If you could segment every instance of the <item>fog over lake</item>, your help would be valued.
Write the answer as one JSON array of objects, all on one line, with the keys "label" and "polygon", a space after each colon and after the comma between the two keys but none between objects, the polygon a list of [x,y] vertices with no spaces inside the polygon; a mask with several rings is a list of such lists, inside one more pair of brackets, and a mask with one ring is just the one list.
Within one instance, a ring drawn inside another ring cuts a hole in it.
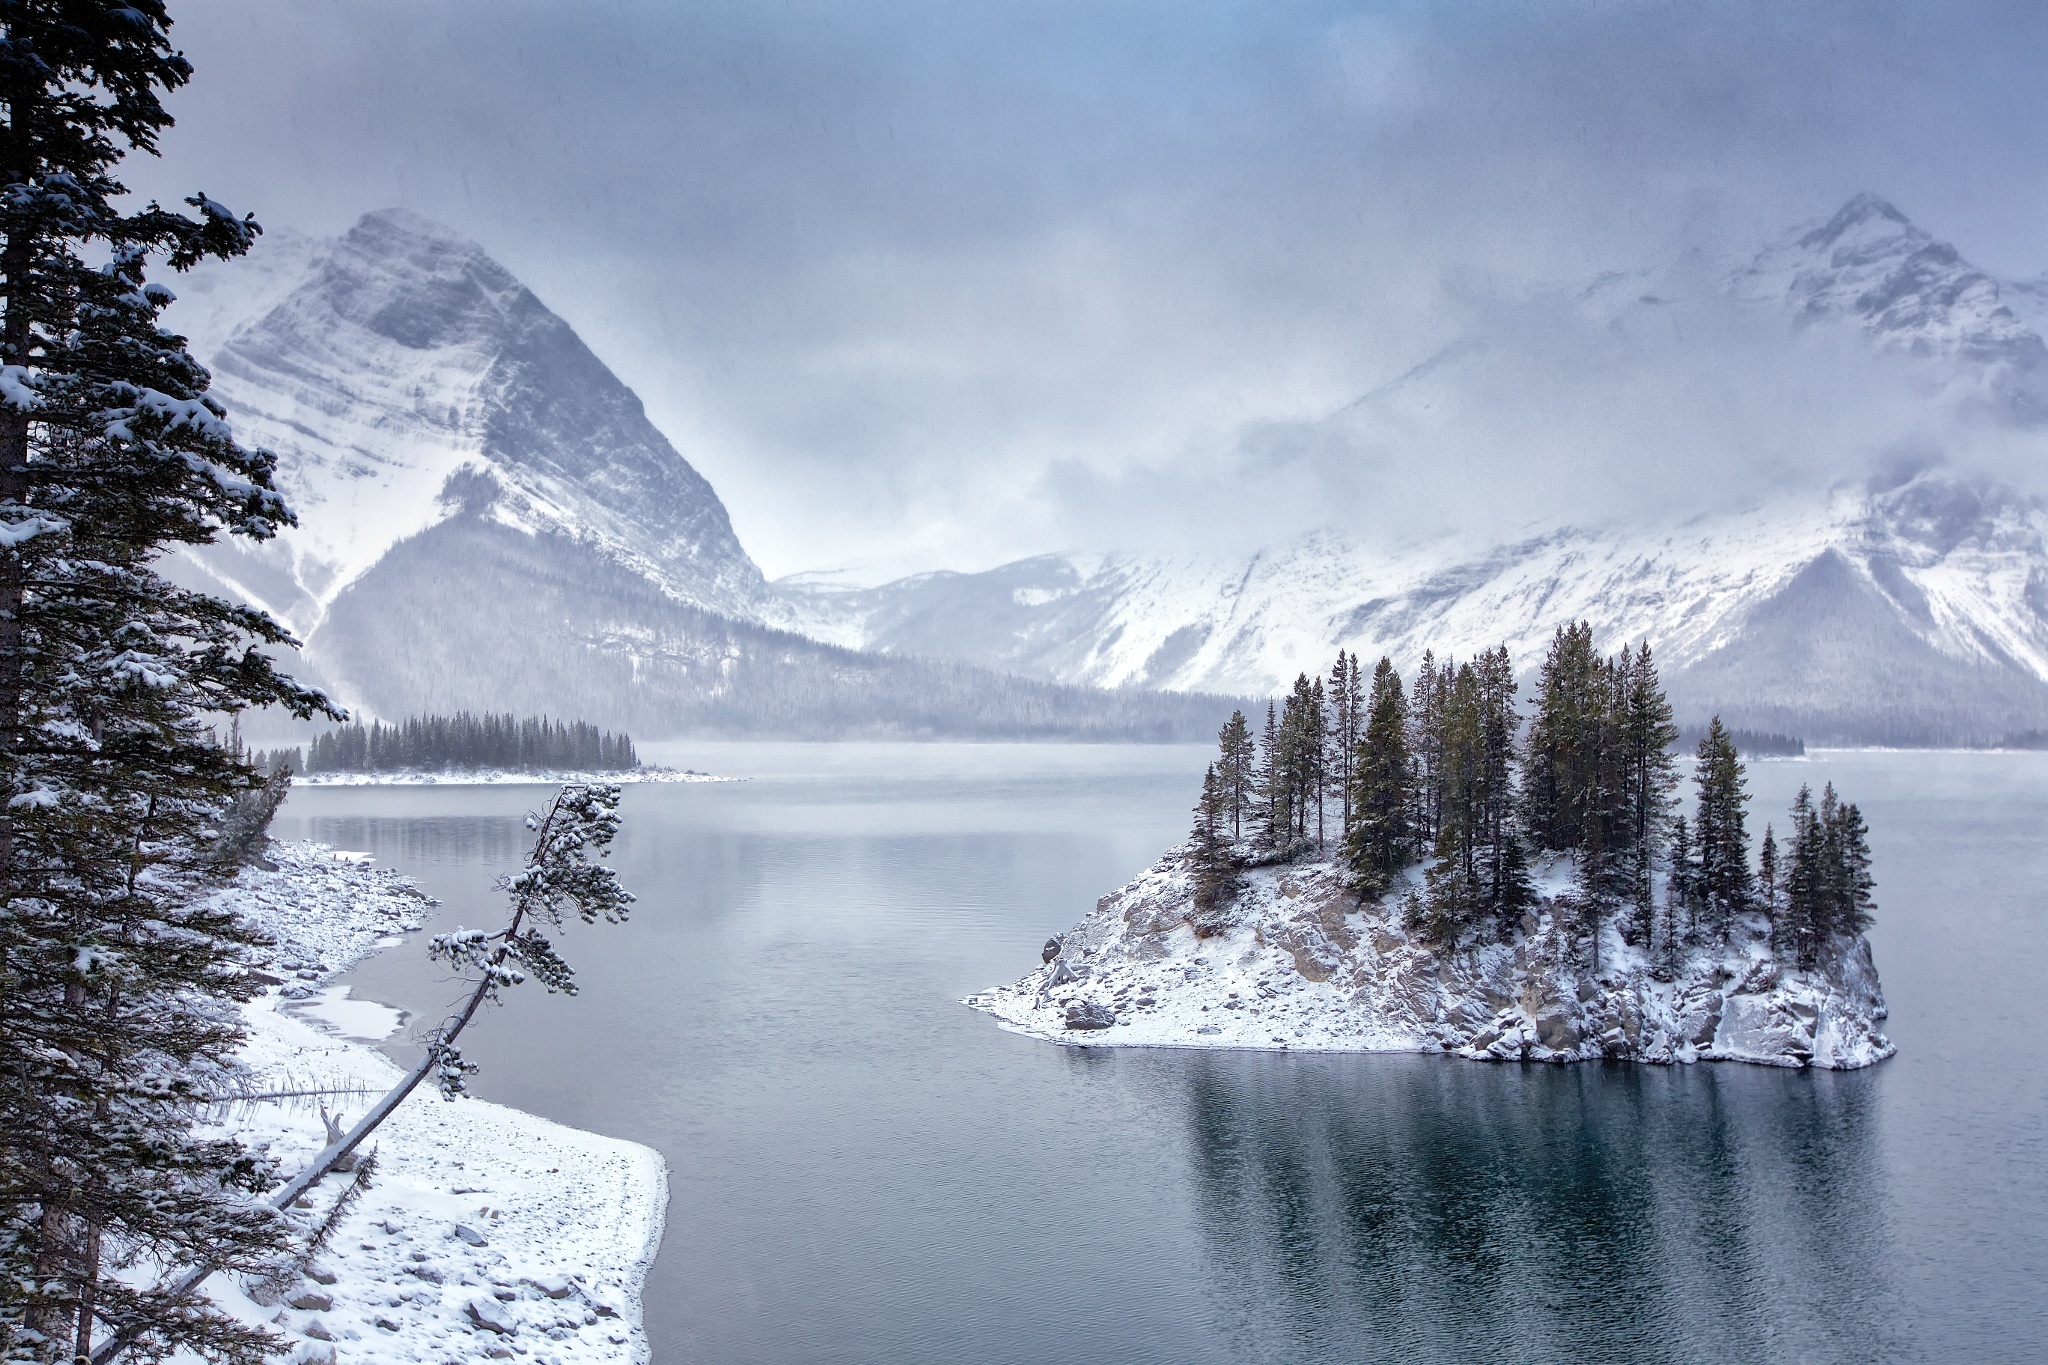
[{"label": "fog over lake", "polygon": [[[646,1288],[646,1322],[656,1361],[2022,1360],[2048,1339],[2048,1201],[2041,1180],[2048,1083],[2029,1048],[2048,939],[2040,872],[2048,850],[2048,754],[1843,752],[1750,764],[1753,835],[1781,815],[1799,784],[1833,781],[1870,819],[1878,880],[1877,952],[1899,1056],[1866,1072],[1818,1074],[1743,1066],[1490,1065],[1443,1057],[1058,1048],[1006,1033],[956,1001],[1035,965],[1040,944],[1184,834],[1206,747],[763,745],[648,746],[654,759],[750,778],[746,783],[630,788],[617,860],[639,901],[628,927],[574,930],[565,944],[584,988],[574,1000],[523,989],[463,1040],[482,1096],[658,1148],[672,1172],[668,1234]],[[496,923],[492,878],[517,865],[536,788],[300,789],[274,831],[370,851],[444,900],[434,927]],[[358,994],[434,1018],[457,993],[413,937],[345,977]]]}]

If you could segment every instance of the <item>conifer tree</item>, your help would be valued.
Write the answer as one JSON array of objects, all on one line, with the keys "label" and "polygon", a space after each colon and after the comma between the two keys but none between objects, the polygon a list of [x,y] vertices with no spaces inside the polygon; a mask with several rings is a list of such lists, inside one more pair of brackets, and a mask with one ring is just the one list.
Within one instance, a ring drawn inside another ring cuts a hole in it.
[{"label": "conifer tree", "polygon": [[1235,871],[1230,844],[1224,834],[1227,799],[1216,765],[1210,765],[1205,774],[1202,790],[1196,807],[1189,856],[1195,904],[1205,910],[1213,908],[1232,886]]},{"label": "conifer tree", "polygon": [[1690,935],[1697,918],[1699,873],[1694,857],[1693,840],[1688,820],[1682,814],[1673,820],[1671,830],[1664,930],[1654,946],[1660,949],[1660,959],[1667,980],[1675,972],[1680,955],[1680,946]]},{"label": "conifer tree", "polygon": [[1260,740],[1255,794],[1258,801],[1258,832],[1260,845],[1270,854],[1282,853],[1291,843],[1291,808],[1288,802],[1288,777],[1275,705],[1269,701],[1268,712]]},{"label": "conifer tree", "polygon": [[1760,903],[1770,927],[1771,942],[1775,945],[1778,938],[1778,922],[1780,906],[1780,878],[1779,855],[1773,827],[1768,821],[1760,847],[1758,884]]},{"label": "conifer tree", "polygon": [[1624,646],[1619,663],[1622,712],[1619,741],[1627,832],[1627,894],[1631,909],[1621,926],[1622,938],[1631,943],[1647,942],[1652,932],[1654,869],[1659,846],[1668,823],[1677,782],[1676,763],[1672,748],[1680,735],[1656,670],[1647,640],[1632,653]]},{"label": "conifer tree", "polygon": [[1432,651],[1425,651],[1411,694],[1411,753],[1415,772],[1411,787],[1415,803],[1410,823],[1416,842],[1414,857],[1421,858],[1431,854],[1439,831],[1444,790],[1445,706],[1452,666],[1449,659],[1439,666]]},{"label": "conifer tree", "polygon": [[1229,820],[1231,842],[1237,843],[1243,840],[1243,817],[1252,807],[1256,785],[1256,758],[1254,742],[1247,722],[1241,710],[1235,710],[1219,736],[1219,756],[1217,771]]},{"label": "conifer tree", "polygon": [[1329,712],[1327,772],[1340,800],[1340,838],[1350,835],[1354,812],[1354,765],[1367,718],[1364,685],[1356,656],[1340,650],[1331,672],[1327,693]]},{"label": "conifer tree", "polygon": [[160,98],[189,79],[160,0],[51,0],[9,8],[0,56],[0,486],[0,1013],[0,1355],[60,1361],[89,1354],[112,1323],[143,1349],[253,1362],[273,1339],[197,1299],[150,1288],[149,1269],[196,1261],[255,1269],[282,1244],[286,1227],[255,1195],[271,1177],[264,1159],[191,1126],[197,1078],[228,1064],[241,1037],[232,1004],[254,989],[241,964],[256,935],[203,898],[219,818],[262,779],[239,753],[218,744],[205,718],[274,704],[302,717],[327,710],[324,699],[279,675],[264,650],[292,643],[267,616],[173,586],[154,567],[167,547],[207,543],[223,532],[263,540],[292,519],[273,486],[273,457],[237,445],[200,367],[157,321],[172,292],[145,277],[153,257],[177,269],[246,251],[257,227],[198,194],[190,218],[153,205],[125,213],[115,166],[130,149],[152,152],[170,120]]},{"label": "conifer tree", "polygon": [[1731,738],[1716,715],[1699,744],[1695,779],[1699,795],[1694,837],[1698,867],[1697,895],[1706,932],[1717,941],[1725,941],[1733,918],[1752,909],[1754,902],[1754,881],[1749,862],[1745,824],[1747,797],[1743,768]]},{"label": "conifer tree", "polygon": [[1412,768],[1408,747],[1408,711],[1401,678],[1389,659],[1382,656],[1374,671],[1366,719],[1353,764],[1354,789],[1352,826],[1346,838],[1345,859],[1356,885],[1369,895],[1382,892],[1412,859],[1413,840],[1410,828]]}]

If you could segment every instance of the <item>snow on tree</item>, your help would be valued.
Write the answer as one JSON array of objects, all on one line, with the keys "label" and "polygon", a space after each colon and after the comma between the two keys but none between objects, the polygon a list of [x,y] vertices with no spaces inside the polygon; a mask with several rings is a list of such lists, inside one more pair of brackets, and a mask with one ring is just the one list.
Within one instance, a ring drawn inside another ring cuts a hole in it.
[{"label": "snow on tree", "polygon": [[257,935],[201,899],[224,812],[261,779],[239,754],[215,742],[210,717],[273,704],[302,717],[339,713],[277,672],[267,651],[293,643],[266,615],[172,586],[154,568],[164,550],[230,533],[263,540],[293,519],[274,487],[271,455],[239,446],[183,341],[157,324],[173,293],[145,276],[152,258],[177,268],[246,251],[258,228],[200,194],[189,217],[152,204],[124,213],[115,167],[129,150],[151,152],[170,119],[160,98],[190,78],[160,0],[46,0],[9,6],[0,61],[0,697],[0,1129],[0,1349],[9,1359],[66,1360],[89,1354],[110,1323],[151,1355],[186,1350],[237,1362],[258,1360],[274,1338],[152,1280],[149,1269],[198,1262],[257,1268],[285,1242],[288,1226],[257,1195],[273,1178],[260,1156],[193,1132],[191,1102],[204,1080],[228,1070],[241,1035],[234,1004],[255,990],[240,962]]}]

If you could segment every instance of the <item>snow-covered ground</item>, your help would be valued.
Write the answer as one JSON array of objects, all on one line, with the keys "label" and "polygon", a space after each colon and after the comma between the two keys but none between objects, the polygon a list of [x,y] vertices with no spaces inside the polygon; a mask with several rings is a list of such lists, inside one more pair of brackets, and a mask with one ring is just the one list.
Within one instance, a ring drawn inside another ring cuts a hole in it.
[{"label": "snow-covered ground", "polygon": [[1585,941],[1570,945],[1553,914],[1554,896],[1568,884],[1569,867],[1560,861],[1541,868],[1539,913],[1526,916],[1514,939],[1441,955],[1403,932],[1399,888],[1381,904],[1360,904],[1328,862],[1251,869],[1234,901],[1204,913],[1194,906],[1182,851],[1177,850],[1108,897],[1057,943],[1058,953],[1014,984],[971,996],[963,1002],[1030,1036],[1087,1045],[1224,1047],[1334,1051],[1446,1051],[1477,1059],[1568,1061],[1614,1058],[1654,1062],[1721,1060],[1846,1069],[1875,1064],[1896,1050],[1879,1030],[1885,1003],[1866,939],[1837,944],[1810,973],[1776,961],[1757,922],[1738,923],[1727,946],[1693,949],[1670,980],[1660,978],[1644,950],[1624,944],[1610,924],[1601,937],[1597,967]]},{"label": "snow-covered ground", "polygon": [[331,772],[293,776],[294,785],[318,786],[439,785],[551,785],[604,782],[618,784],[728,782],[746,779],[714,775],[691,769],[644,768],[620,772],[592,773],[569,771],[532,772],[490,769],[427,771]]},{"label": "snow-covered ground", "polygon": [[[659,1155],[643,1146],[574,1129],[478,1099],[449,1103],[425,1085],[375,1132],[375,1183],[344,1215],[301,1279],[280,1289],[215,1277],[205,1291],[231,1310],[284,1333],[292,1362],[427,1363],[507,1358],[556,1365],[647,1360],[638,1295],[662,1234],[667,1175]],[[401,876],[320,844],[276,843],[268,855],[276,870],[249,868],[221,894],[278,940],[266,973],[279,981],[245,1009],[250,1037],[242,1055],[253,1091],[350,1089],[361,1093],[325,1100],[330,1110],[353,1117],[400,1078],[398,1067],[371,1046],[319,1028],[304,1015],[330,1020],[356,1039],[386,1036],[397,1023],[397,1012],[323,984],[332,976],[422,924],[429,902]],[[264,1145],[289,1175],[327,1142],[316,1101],[233,1105],[221,1121],[252,1145]],[[323,1221],[350,1177],[332,1174],[293,1213],[312,1227]]]}]

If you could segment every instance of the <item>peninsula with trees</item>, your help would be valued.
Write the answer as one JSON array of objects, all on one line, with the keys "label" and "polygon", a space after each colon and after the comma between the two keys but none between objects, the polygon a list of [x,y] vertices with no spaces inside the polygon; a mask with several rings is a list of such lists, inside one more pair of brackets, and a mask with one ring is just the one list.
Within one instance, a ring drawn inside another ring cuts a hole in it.
[{"label": "peninsula with trees", "polygon": [[1680,738],[1647,642],[1603,658],[1585,622],[1555,631],[1524,716],[1505,647],[1459,663],[1426,655],[1409,681],[1384,657],[1370,670],[1341,653],[1326,678],[1303,675],[1258,725],[1233,714],[1202,783],[1189,839],[1044,947],[1040,966],[1015,983],[965,1001],[1032,1036],[1092,1044],[1446,1052],[1492,1060],[1736,1060],[1787,1066],[1857,1068],[1892,1056],[1882,990],[1865,933],[1876,907],[1867,828],[1859,808],[1832,788],[1806,790],[1758,833],[1736,738],[1716,719],[1699,734],[1689,775],[1675,751]]}]

